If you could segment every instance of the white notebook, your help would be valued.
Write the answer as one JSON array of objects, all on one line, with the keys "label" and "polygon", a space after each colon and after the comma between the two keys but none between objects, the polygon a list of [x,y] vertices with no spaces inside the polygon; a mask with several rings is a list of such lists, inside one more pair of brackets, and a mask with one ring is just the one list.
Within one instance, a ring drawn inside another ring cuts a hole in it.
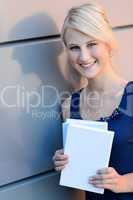
[{"label": "white notebook", "polygon": [[66,122],[63,123],[63,148],[65,145],[67,134],[67,129],[70,124],[73,124],[82,125],[94,128],[98,128],[106,130],[108,130],[108,123],[106,122],[93,121],[87,120],[83,120],[77,119],[79,120],[75,119],[67,119]]},{"label": "white notebook", "polygon": [[104,189],[97,188],[88,183],[88,181],[89,177],[95,175],[97,170],[101,169],[102,168],[108,167],[113,138],[114,134],[114,132],[97,128],[88,127],[83,125],[79,125],[73,124],[70,123],[67,129],[67,135],[65,144],[64,153],[68,155],[69,157],[69,163],[66,165],[65,169],[62,170],[60,180],[60,185],[66,186],[70,187],[98,193],[104,193]]}]

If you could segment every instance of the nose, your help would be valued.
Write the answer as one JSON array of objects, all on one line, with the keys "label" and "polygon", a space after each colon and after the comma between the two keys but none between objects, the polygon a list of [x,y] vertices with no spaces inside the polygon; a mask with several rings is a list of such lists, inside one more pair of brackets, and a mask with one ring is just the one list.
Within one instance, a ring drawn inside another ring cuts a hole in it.
[{"label": "nose", "polygon": [[90,61],[91,54],[90,50],[84,47],[85,48],[81,48],[79,56],[79,62],[80,64],[84,63],[88,63],[89,59]]}]

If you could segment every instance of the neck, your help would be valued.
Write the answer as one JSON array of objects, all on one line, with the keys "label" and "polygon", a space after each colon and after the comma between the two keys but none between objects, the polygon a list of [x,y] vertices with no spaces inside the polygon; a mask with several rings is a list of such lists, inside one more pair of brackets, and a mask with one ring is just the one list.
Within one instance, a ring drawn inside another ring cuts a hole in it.
[{"label": "neck", "polygon": [[88,81],[88,85],[87,87],[90,92],[90,90],[93,91],[98,91],[100,93],[108,92],[112,92],[112,93],[116,91],[117,89],[117,88],[126,83],[126,81],[117,75],[113,70],[111,66],[110,66],[103,70],[105,71],[103,72],[96,77],[92,79],[89,79]]}]

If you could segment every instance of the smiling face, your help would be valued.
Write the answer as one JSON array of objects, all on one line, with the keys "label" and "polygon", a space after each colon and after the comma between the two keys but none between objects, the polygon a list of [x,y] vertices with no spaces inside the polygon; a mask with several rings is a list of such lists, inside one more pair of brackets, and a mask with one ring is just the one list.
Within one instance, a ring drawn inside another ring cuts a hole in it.
[{"label": "smiling face", "polygon": [[65,36],[66,48],[69,60],[73,67],[83,76],[84,76],[89,79],[92,78],[94,78],[106,70],[106,69],[110,64],[110,49],[108,45],[103,42],[96,40],[95,39],[76,30],[72,29],[67,29]]}]

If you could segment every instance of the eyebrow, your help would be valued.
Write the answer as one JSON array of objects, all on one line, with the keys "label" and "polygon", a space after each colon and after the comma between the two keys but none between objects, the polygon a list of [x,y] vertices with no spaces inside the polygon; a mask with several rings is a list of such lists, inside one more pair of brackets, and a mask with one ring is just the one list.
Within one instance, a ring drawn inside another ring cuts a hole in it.
[{"label": "eyebrow", "polygon": [[[79,44],[70,43],[66,46],[78,46]],[[92,40],[85,43],[89,44],[95,42],[96,42],[96,40]]]}]

